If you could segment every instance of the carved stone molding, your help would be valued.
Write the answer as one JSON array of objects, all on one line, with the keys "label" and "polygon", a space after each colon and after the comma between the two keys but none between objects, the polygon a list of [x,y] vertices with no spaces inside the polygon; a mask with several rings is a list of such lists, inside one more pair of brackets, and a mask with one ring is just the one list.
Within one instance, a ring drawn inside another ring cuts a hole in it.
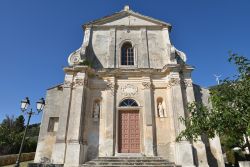
[{"label": "carved stone molding", "polygon": [[192,84],[192,80],[189,79],[187,80],[182,81],[178,78],[171,78],[167,84],[167,88],[169,88],[173,86],[180,85],[180,84],[186,88],[187,87],[191,87],[193,83]]},{"label": "carved stone molding", "polygon": [[178,78],[172,78],[168,81],[167,86],[167,88],[171,88],[169,87],[180,85],[180,79]]},{"label": "carved stone molding", "polygon": [[75,79],[75,81],[74,82],[66,81],[64,83],[64,87],[69,87],[73,86],[74,88],[80,86],[86,86],[88,83],[87,79]]},{"label": "carved stone molding", "polygon": [[138,88],[136,86],[129,84],[126,85],[122,87],[121,88],[122,91],[121,91],[124,96],[135,96],[138,92]]},{"label": "carved stone molding", "polygon": [[64,85],[62,86],[67,87],[71,87],[72,83],[71,81],[64,81]]},{"label": "carved stone molding", "polygon": [[192,87],[193,83],[192,84],[192,80],[184,80],[184,86],[187,87]]},{"label": "carved stone molding", "polygon": [[143,88],[144,89],[150,89],[152,85],[151,82],[142,82]]},{"label": "carved stone molding", "polygon": [[65,143],[65,140],[63,139],[56,139],[56,143]]},{"label": "carved stone molding", "polygon": [[111,94],[114,95],[115,90],[117,87],[117,85],[116,84],[111,82],[107,82],[106,89],[107,90],[111,90]]},{"label": "carved stone molding", "polygon": [[66,143],[73,143],[71,144],[76,143],[80,143],[80,141],[75,139],[71,139],[66,141],[68,142]]},{"label": "carved stone molding", "polygon": [[85,84],[85,80],[83,79],[76,79],[74,83],[74,87],[79,86],[84,86]]}]

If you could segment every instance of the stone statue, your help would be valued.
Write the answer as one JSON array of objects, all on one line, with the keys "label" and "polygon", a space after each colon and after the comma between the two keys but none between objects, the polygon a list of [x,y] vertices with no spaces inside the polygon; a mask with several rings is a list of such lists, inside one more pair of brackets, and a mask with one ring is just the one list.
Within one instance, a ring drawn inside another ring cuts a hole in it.
[{"label": "stone statue", "polygon": [[100,108],[99,104],[100,103],[96,102],[94,107],[93,114],[93,118],[95,119],[99,118]]},{"label": "stone statue", "polygon": [[164,107],[161,102],[159,102],[158,107],[158,116],[160,117],[164,117],[165,115],[164,109],[165,111]]}]

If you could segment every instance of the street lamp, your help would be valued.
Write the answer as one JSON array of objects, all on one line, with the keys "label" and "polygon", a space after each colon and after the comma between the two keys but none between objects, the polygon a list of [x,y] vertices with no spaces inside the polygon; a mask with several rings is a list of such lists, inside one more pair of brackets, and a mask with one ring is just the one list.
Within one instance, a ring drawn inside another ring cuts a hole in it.
[{"label": "street lamp", "polygon": [[[15,166],[15,167],[19,167],[20,165],[20,159],[22,151],[25,138],[26,137],[27,129],[29,125],[30,119],[32,115],[36,114],[36,112],[32,112],[32,108],[29,110],[31,111],[25,112],[28,108],[30,104],[30,101],[28,97],[25,98],[25,99],[21,101],[21,110],[24,114],[28,114],[28,121],[26,126],[25,129],[21,144],[17,160]],[[45,105],[45,101],[44,98],[41,98],[40,100],[36,102],[37,115],[38,114],[43,110],[43,109]]]}]

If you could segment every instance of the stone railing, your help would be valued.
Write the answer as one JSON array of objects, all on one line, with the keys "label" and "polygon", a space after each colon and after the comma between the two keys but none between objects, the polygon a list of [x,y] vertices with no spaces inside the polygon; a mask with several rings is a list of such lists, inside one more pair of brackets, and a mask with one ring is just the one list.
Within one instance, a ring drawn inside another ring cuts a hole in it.
[{"label": "stone railing", "polygon": [[[10,155],[6,155],[0,156],[0,166],[10,165],[11,164],[15,164],[18,156],[18,154],[12,154]],[[22,153],[20,160],[21,162],[25,161],[29,161],[34,159],[35,153],[36,152],[32,152],[30,153]]]}]

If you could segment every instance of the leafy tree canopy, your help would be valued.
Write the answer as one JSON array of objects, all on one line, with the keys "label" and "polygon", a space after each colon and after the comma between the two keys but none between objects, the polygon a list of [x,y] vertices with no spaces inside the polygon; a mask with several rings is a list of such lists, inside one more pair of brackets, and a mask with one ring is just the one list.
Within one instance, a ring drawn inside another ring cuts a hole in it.
[{"label": "leafy tree canopy", "polygon": [[[7,115],[0,125],[0,155],[10,154],[14,154],[18,153],[21,143],[25,127],[25,120],[23,116],[21,115],[15,119],[14,116],[9,116]],[[30,152],[35,151],[39,132],[39,125],[41,124],[33,124],[28,127],[28,131],[26,140],[25,140],[23,152]]]},{"label": "leafy tree canopy", "polygon": [[189,104],[188,109],[190,113],[190,117],[186,118],[181,117],[180,120],[186,125],[186,129],[180,133],[180,134],[177,138],[177,142],[183,138],[190,140],[197,140],[201,135],[205,135],[209,138],[213,138],[217,134],[221,136],[227,136],[227,140],[231,147],[236,145],[242,148],[246,147],[246,146],[250,149],[249,141],[247,139],[246,145],[244,145],[243,136],[247,138],[250,134],[250,62],[247,58],[243,56],[239,56],[238,54],[230,53],[229,56],[229,62],[234,63],[237,69],[237,74],[232,78],[227,78],[221,82],[218,86],[215,86],[210,89],[210,101],[212,104],[212,109],[208,109],[208,107],[202,104],[196,103]]}]

